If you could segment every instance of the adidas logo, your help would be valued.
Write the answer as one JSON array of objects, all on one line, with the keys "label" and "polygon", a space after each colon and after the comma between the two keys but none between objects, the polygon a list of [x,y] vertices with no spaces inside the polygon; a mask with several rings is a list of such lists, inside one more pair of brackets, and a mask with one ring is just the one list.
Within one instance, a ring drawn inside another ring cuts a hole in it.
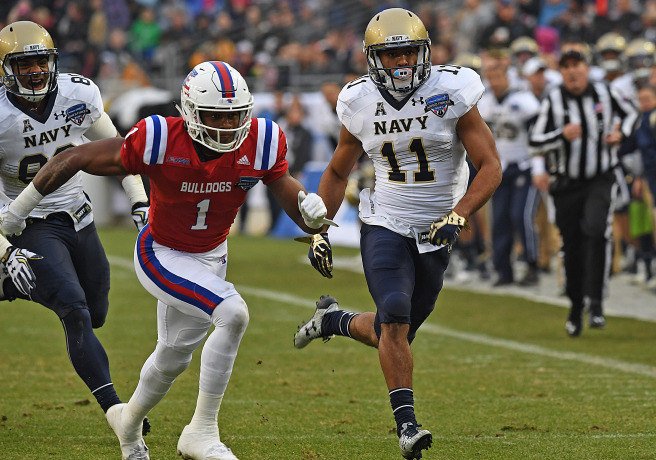
[{"label": "adidas logo", "polygon": [[237,164],[244,165],[250,165],[250,161],[248,159],[246,155],[243,155],[237,162]]}]

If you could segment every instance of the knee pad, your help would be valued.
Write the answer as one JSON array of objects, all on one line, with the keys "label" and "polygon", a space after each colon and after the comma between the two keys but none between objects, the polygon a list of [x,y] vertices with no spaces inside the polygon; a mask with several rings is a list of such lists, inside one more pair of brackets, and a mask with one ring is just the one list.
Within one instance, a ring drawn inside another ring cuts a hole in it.
[{"label": "knee pad", "polygon": [[72,310],[61,319],[64,328],[68,339],[69,346],[74,345],[78,345],[82,346],[84,343],[83,336],[85,332],[92,331],[90,314],[87,308],[77,308]]},{"label": "knee pad", "polygon": [[410,323],[411,309],[411,298],[406,294],[402,292],[392,292],[384,298],[381,302],[377,303],[377,311],[381,323]]},{"label": "knee pad", "polygon": [[245,331],[249,321],[249,315],[248,308],[244,300],[238,295],[233,295],[223,300],[215,309],[212,315],[211,320],[215,327],[228,330],[236,334],[241,335]]},{"label": "knee pad", "polygon": [[193,350],[177,349],[160,342],[158,342],[155,350],[154,365],[161,373],[171,378],[174,378],[181,374],[189,365],[192,359]]}]

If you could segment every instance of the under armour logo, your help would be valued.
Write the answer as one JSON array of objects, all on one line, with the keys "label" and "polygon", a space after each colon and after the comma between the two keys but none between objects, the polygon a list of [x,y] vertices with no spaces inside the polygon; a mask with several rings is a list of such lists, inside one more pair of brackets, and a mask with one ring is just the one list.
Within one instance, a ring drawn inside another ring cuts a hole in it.
[{"label": "under armour logo", "polygon": [[53,113],[55,120],[58,120],[60,116],[61,117],[66,117],[66,114],[63,110],[58,113]]},{"label": "under armour logo", "polygon": [[424,100],[423,97],[419,97],[418,99],[412,98],[412,105],[415,106],[418,104],[422,105],[424,104]]}]

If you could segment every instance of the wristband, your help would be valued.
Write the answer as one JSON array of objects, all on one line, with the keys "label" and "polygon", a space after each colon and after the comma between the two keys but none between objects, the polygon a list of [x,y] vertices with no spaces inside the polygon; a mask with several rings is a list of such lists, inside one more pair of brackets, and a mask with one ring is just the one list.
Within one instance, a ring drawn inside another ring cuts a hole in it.
[{"label": "wristband", "polygon": [[9,205],[8,210],[17,216],[26,219],[32,211],[40,202],[43,198],[43,196],[35,187],[32,182],[17,196],[17,198]]},{"label": "wristband", "polygon": [[142,180],[140,175],[127,175],[121,182],[122,185],[131,204],[131,205],[135,205],[137,203],[148,203],[148,198],[145,191]]},{"label": "wristband", "polygon": [[7,251],[12,245],[6,238],[5,236],[0,233],[0,258],[4,257],[7,252]]}]

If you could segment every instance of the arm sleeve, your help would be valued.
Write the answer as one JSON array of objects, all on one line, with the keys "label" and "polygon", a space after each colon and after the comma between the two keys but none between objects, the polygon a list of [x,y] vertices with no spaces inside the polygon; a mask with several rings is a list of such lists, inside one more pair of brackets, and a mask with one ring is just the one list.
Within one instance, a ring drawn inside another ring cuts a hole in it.
[{"label": "arm sleeve", "polygon": [[530,150],[532,154],[540,154],[555,147],[559,147],[562,143],[562,127],[556,127],[555,125],[552,107],[551,98],[547,97],[542,102],[538,116],[530,132],[529,141]]},{"label": "arm sleeve", "polygon": [[624,137],[627,138],[632,134],[636,126],[637,121],[639,117],[639,114],[637,110],[630,101],[625,100],[615,89],[609,87],[614,112],[616,112],[621,120],[621,131]]},{"label": "arm sleeve", "polygon": [[103,111],[100,118],[93,123],[85,133],[85,137],[92,141],[102,139],[109,138],[117,136],[118,132],[116,128],[108,115]]}]

